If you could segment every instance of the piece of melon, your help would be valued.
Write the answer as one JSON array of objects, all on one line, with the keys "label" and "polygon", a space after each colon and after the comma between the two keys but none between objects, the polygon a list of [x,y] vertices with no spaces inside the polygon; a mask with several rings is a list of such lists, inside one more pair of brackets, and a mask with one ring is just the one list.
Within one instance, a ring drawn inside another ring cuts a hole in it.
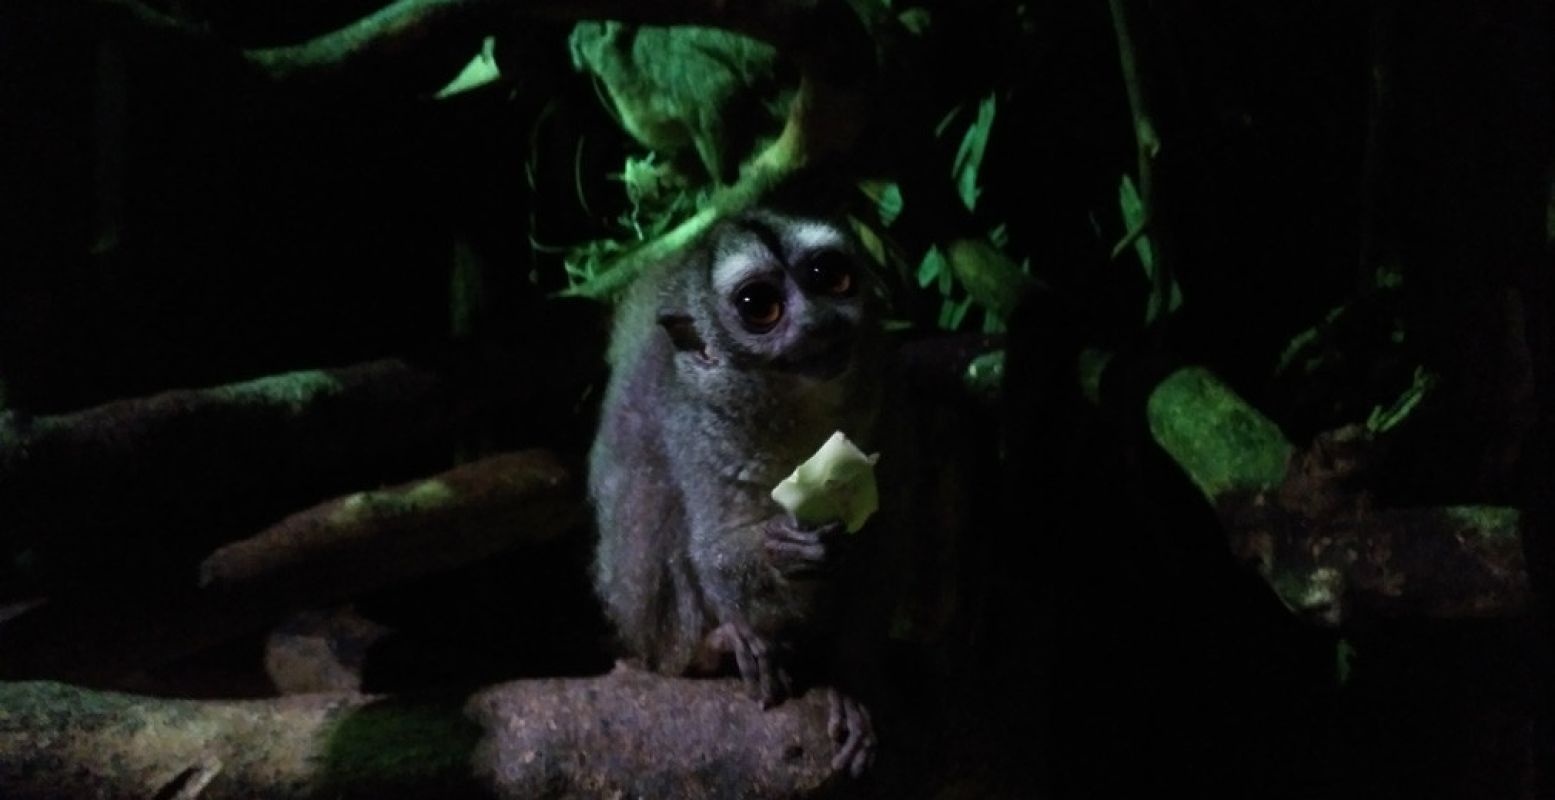
[{"label": "piece of melon", "polygon": [[878,493],[874,472],[878,454],[867,455],[839,431],[831,436],[813,456],[800,465],[771,492],[772,498],[792,514],[802,524],[823,524],[840,520],[849,534],[858,531],[878,508]]}]

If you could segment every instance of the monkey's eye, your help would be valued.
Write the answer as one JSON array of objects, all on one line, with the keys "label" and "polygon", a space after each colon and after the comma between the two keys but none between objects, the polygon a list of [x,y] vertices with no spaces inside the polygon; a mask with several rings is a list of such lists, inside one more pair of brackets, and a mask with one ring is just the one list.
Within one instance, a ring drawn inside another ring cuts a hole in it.
[{"label": "monkey's eye", "polygon": [[781,289],[776,285],[767,281],[754,281],[739,288],[734,297],[735,306],[744,324],[754,332],[763,332],[769,330],[781,320],[784,312],[784,299]]},{"label": "monkey's eye", "polygon": [[854,278],[852,261],[846,254],[836,251],[826,251],[816,256],[804,265],[804,281],[811,290],[838,296],[849,294],[854,287]]}]

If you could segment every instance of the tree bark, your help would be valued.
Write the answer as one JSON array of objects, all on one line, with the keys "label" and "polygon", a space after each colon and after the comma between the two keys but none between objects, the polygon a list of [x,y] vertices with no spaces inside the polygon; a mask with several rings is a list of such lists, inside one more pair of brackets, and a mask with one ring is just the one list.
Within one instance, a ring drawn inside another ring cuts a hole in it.
[{"label": "tree bark", "polygon": [[1530,588],[1523,553],[1524,515],[1519,509],[1487,506],[1375,509],[1359,478],[1369,442],[1359,431],[1343,429],[1320,437],[1304,450],[1295,449],[1276,426],[1205,369],[1189,367],[1171,373],[1150,391],[1146,411],[1151,437],[1171,456],[1217,510],[1233,552],[1253,565],[1282,602],[1298,616],[1324,626],[1340,628],[1386,618],[1477,618],[1517,616],[1528,608]]},{"label": "tree bark", "polygon": [[826,733],[826,701],[817,691],[765,711],[739,691],[736,681],[671,679],[620,667],[599,678],[522,681],[497,685],[469,695],[399,699],[340,693],[243,702],[196,702],[94,692],[54,683],[0,684],[0,795],[18,800],[90,797],[267,798],[533,798],[646,796],[696,798],[812,797],[829,784],[832,744]]}]

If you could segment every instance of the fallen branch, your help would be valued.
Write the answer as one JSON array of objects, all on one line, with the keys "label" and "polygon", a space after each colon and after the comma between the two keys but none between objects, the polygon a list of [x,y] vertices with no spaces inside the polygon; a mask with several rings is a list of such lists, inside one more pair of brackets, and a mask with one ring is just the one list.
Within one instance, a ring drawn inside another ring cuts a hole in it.
[{"label": "fallen branch", "polygon": [[[601,309],[586,303],[555,303],[543,328],[490,347],[460,346],[427,361],[388,359],[334,369],[301,371],[218,387],[171,391],[144,398],[125,399],[76,413],[32,418],[0,413],[0,505],[6,521],[0,528],[0,552],[9,557],[34,547],[62,555],[39,568],[54,571],[56,580],[88,567],[82,560],[135,550],[134,535],[155,530],[159,541],[189,546],[193,555],[208,551],[236,528],[251,530],[285,512],[351,488],[436,464],[418,453],[447,453],[456,433],[485,418],[533,415],[537,431],[568,411],[603,368],[603,343],[605,335]],[[568,346],[534,346],[541,334]],[[18,583],[8,591],[38,590]]]},{"label": "fallen branch", "polygon": [[547,452],[533,451],[484,458],[428,479],[386,489],[353,494],[295,514],[255,536],[220,548],[200,565],[200,585],[211,592],[249,592],[289,598],[306,597],[305,605],[348,597],[413,576],[472,562],[517,545],[541,543],[582,520],[582,502],[570,486],[571,476]]},{"label": "fallen branch", "polygon": [[[583,502],[569,472],[545,452],[531,451],[483,459],[426,480],[382,490],[355,494],[294,515],[251,538],[221,548],[203,563],[199,586],[166,587],[163,594],[69,600],[40,607],[0,626],[0,675],[12,678],[59,678],[88,683],[110,682],[133,670],[155,665],[256,630],[294,611],[336,603],[412,578],[469,564],[515,546],[539,544],[575,526],[583,517]],[[102,608],[105,598],[116,606],[111,613]]]},{"label": "fallen branch", "polygon": [[56,545],[82,539],[108,538],[123,530],[177,528],[218,519],[244,495],[256,492],[241,476],[266,473],[269,490],[287,494],[297,484],[326,484],[333,475],[400,450],[430,443],[446,433],[453,404],[447,384],[433,371],[394,358],[337,369],[302,371],[213,388],[171,391],[144,398],[121,400],[76,413],[28,419],[12,415],[0,416],[0,507],[7,511],[6,537],[20,542],[44,540]]},{"label": "fallen branch", "polygon": [[0,684],[0,795],[18,800],[89,797],[332,798],[783,797],[810,797],[827,785],[832,745],[826,734],[826,703],[817,691],[765,711],[740,692],[734,681],[669,679],[626,668],[598,678],[524,681],[492,686],[465,698],[392,699],[350,694],[326,694],[247,702],[193,702],[101,693],[48,683]]},{"label": "fallen branch", "polygon": [[1521,544],[1525,523],[1518,509],[1478,506],[1377,510],[1357,478],[1363,436],[1347,428],[1321,437],[1305,450],[1294,448],[1275,425],[1204,368],[1189,367],[1173,371],[1149,391],[1146,414],[1152,439],[1177,462],[1217,511],[1233,552],[1250,562],[1287,607],[1304,619],[1329,627],[1342,627],[1384,618],[1478,618],[1520,615],[1528,606],[1531,592]]}]

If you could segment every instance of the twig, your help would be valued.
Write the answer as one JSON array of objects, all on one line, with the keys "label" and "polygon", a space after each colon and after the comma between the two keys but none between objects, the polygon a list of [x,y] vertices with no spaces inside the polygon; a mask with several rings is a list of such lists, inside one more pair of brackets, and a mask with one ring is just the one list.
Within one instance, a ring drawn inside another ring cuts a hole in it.
[{"label": "twig", "polygon": [[[762,2],[731,3],[723,0],[412,0],[398,0],[340,28],[296,43],[273,47],[246,49],[226,48],[263,77],[280,82],[339,79],[349,76],[370,77],[387,63],[406,60],[411,53],[437,49],[456,36],[470,39],[472,54],[481,35],[489,34],[502,15],[560,20],[613,19],[644,24],[701,25],[723,28],[770,41],[784,48],[815,51],[823,48],[836,32],[820,38],[809,34],[818,28],[813,23],[846,6],[839,0],[766,0]],[[241,31],[212,31],[165,14],[138,0],[86,0],[93,5],[120,16],[135,30],[165,37],[179,38],[206,47],[219,44],[222,37],[241,38]]]},{"label": "twig", "polygon": [[[1153,117],[1146,81],[1139,67],[1139,50],[1135,37],[1138,14],[1130,12],[1126,0],[1108,0],[1118,45],[1121,68],[1135,134],[1138,162],[1138,187],[1142,211],[1139,221],[1112,249],[1111,258],[1116,259],[1153,225],[1159,225],[1159,213],[1155,171],[1163,147]],[[1153,296],[1169,305],[1172,285],[1170,261],[1162,251],[1161,241],[1156,241],[1156,266],[1151,276]],[[1165,320],[1167,308],[1163,307],[1163,313],[1156,319]]]}]

